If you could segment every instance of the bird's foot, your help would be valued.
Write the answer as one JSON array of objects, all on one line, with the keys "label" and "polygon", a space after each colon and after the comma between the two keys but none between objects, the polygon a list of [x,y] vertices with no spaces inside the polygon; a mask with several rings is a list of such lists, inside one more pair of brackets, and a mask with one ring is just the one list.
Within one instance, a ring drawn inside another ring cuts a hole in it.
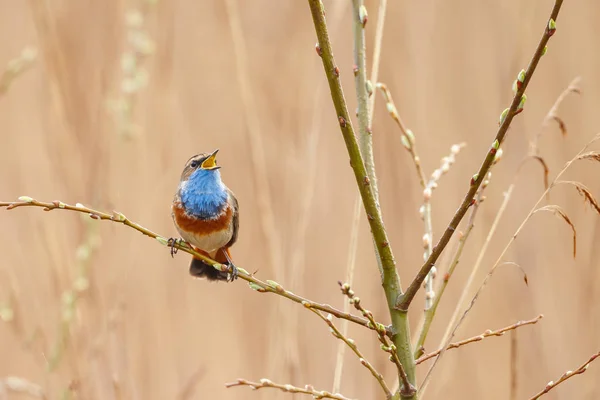
[{"label": "bird's foot", "polygon": [[229,267],[227,273],[227,282],[232,282],[237,279],[239,274],[238,269],[233,263],[229,262],[226,265]]},{"label": "bird's foot", "polygon": [[238,278],[238,270],[237,268],[232,261],[227,249],[223,251],[223,253],[228,262],[224,265],[226,265],[230,268],[227,272],[227,282],[232,282]]},{"label": "bird's foot", "polygon": [[179,249],[177,246],[185,246],[183,245],[189,246],[189,245],[184,239],[180,238],[169,238],[167,242],[167,246],[170,247],[170,253],[173,258],[177,253]]}]

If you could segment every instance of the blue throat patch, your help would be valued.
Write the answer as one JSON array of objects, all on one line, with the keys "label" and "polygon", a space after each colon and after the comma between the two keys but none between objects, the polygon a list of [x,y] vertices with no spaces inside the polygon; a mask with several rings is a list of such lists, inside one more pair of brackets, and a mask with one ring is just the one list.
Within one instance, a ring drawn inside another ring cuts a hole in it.
[{"label": "blue throat patch", "polygon": [[216,218],[227,204],[228,195],[224,185],[222,184],[220,173],[217,169],[211,170],[198,169],[192,173],[186,183],[180,186],[180,194],[182,203],[187,213],[199,218],[206,219]]}]

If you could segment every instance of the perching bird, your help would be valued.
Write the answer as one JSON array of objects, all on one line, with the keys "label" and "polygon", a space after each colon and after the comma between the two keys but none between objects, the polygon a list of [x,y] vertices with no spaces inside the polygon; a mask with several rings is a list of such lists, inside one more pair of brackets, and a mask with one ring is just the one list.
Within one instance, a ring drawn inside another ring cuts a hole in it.
[{"label": "perching bird", "polygon": [[209,280],[224,280],[231,281],[237,278],[237,269],[231,260],[229,249],[237,240],[239,225],[238,201],[232,191],[228,189],[222,181],[219,168],[216,163],[217,150],[210,154],[203,153],[193,156],[188,160],[182,173],[181,178],[172,206],[172,215],[175,226],[184,240],[202,254],[207,256],[220,263],[230,266],[231,274],[223,271],[219,271],[212,266],[195,257],[191,261],[189,272],[192,276],[203,277]]}]

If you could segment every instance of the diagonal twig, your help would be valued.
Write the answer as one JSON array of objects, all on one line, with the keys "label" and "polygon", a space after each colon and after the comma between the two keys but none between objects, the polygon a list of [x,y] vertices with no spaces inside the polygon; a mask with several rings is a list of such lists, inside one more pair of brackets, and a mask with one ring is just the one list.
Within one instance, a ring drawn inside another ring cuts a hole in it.
[{"label": "diagonal twig", "polygon": [[424,352],[423,347],[441,299],[446,289],[450,279],[461,258],[463,250],[474,226],[474,222],[480,205],[484,198],[483,194],[490,178],[491,172],[488,172],[488,178],[483,183],[479,190],[474,204],[472,208],[471,213],[467,222],[467,227],[465,232],[460,234],[458,246],[451,261],[447,271],[445,273],[437,293],[434,298],[432,306],[424,312],[422,325],[415,346],[415,358],[419,358]]},{"label": "diagonal twig", "polygon": [[[8,210],[21,207],[38,207],[42,208],[46,211],[59,210],[66,210],[88,214],[92,219],[99,220],[105,220],[125,225],[138,231],[145,235],[155,239],[160,243],[166,246],[169,245],[168,239],[152,231],[129,219],[124,215],[116,211],[110,214],[86,207],[81,204],[71,205],[59,201],[47,202],[41,202],[27,196],[21,196],[17,202],[0,202],[0,208],[4,207]],[[342,311],[334,308],[329,305],[317,303],[288,291],[276,282],[269,280],[263,281],[255,277],[242,268],[238,268],[240,278],[248,282],[251,288],[262,293],[266,292],[270,293],[274,293],[300,304],[307,305],[315,309],[332,314],[338,318],[345,319],[351,322],[367,327],[371,330],[368,320]],[[173,246],[178,249],[188,253],[208,263],[218,270],[227,272],[230,267],[218,263],[211,259],[197,252],[193,249],[182,243],[174,243]]]},{"label": "diagonal twig", "polygon": [[[570,160],[565,165],[559,172],[550,186],[543,192],[515,232],[511,237],[499,256],[486,276],[468,305],[458,320],[456,324],[452,321],[449,326],[449,330],[442,341],[442,351],[435,361],[424,379],[421,389],[423,391],[427,384],[433,370],[443,355],[448,344],[466,317],[473,307],[480,294],[497,268],[501,265],[500,263],[508,250],[515,241],[524,227],[536,211],[543,200],[548,194],[555,184],[569,168],[573,163],[577,161],[582,154],[584,154],[588,147],[600,139],[600,133],[589,142]],[[499,219],[498,215],[494,222],[486,240],[485,245],[489,244],[489,240],[496,228]],[[498,213],[500,216],[506,206],[507,201],[514,186],[512,184]],[[525,283],[527,283],[527,279],[525,275]]]},{"label": "diagonal twig", "polygon": [[301,388],[288,384],[281,384],[275,383],[267,379],[262,379],[258,382],[254,382],[243,379],[238,379],[237,381],[225,384],[226,388],[229,388],[237,386],[249,386],[251,389],[256,390],[264,388],[275,388],[290,393],[297,393],[310,395],[316,399],[322,399],[324,398],[342,400],[350,400],[350,399],[338,393],[331,393],[324,391],[315,390],[311,385],[306,385],[305,388]]},{"label": "diagonal twig", "polygon": [[430,271],[445,248],[472,203],[473,199],[483,180],[493,163],[496,152],[502,143],[513,119],[522,109],[525,91],[541,58],[545,52],[546,46],[550,38],[557,31],[555,22],[564,0],[555,0],[554,6],[545,27],[544,32],[524,75],[519,81],[518,89],[509,108],[502,113],[500,121],[500,126],[495,139],[488,152],[477,174],[473,176],[467,193],[462,202],[430,256],[423,265],[417,275],[403,295],[398,297],[397,308],[406,312],[416,293]]},{"label": "diagonal twig", "polygon": [[[530,320],[520,321],[514,324],[494,331],[488,330],[481,334],[458,342],[452,343],[446,347],[447,350],[457,348],[465,345],[470,343],[477,342],[489,337],[498,336],[502,336],[506,332],[516,329],[523,326],[536,324],[540,320],[543,318],[542,313],[536,317]],[[439,349],[433,352],[422,356],[415,361],[417,365],[438,355],[442,352],[443,349]]]},{"label": "diagonal twig", "polygon": [[356,355],[358,357],[361,364],[370,371],[373,376],[378,382],[385,394],[387,399],[391,399],[392,394],[381,373],[377,371],[369,361],[362,354],[353,340],[346,337],[333,323],[331,313],[326,318],[320,311],[307,307],[310,310],[320,317],[329,327],[333,336],[343,341]]},{"label": "diagonal twig", "polygon": [[600,351],[590,357],[587,361],[575,370],[573,371],[567,371],[556,381],[551,381],[547,384],[545,388],[529,399],[530,400],[536,400],[553,389],[560,384],[572,377],[583,373],[587,370],[590,364],[596,359],[600,357]]},{"label": "diagonal twig", "polygon": [[395,344],[389,342],[385,332],[385,328],[381,323],[376,322],[371,311],[367,310],[361,305],[360,298],[356,296],[351,288],[349,283],[338,282],[342,293],[349,298],[349,303],[353,305],[364,317],[368,319],[370,324],[376,328],[375,330],[378,335],[378,338],[382,346],[381,349],[390,354],[389,358],[395,365],[397,367],[399,380],[401,381],[405,389],[406,395],[414,394],[416,390],[413,385],[409,382],[408,377],[398,357]]}]

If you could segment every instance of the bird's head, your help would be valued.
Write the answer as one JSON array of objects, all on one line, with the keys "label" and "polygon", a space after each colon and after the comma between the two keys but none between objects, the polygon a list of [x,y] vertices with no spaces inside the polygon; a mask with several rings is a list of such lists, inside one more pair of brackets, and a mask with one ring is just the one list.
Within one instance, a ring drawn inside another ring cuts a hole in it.
[{"label": "bird's head", "polygon": [[209,180],[214,179],[220,182],[220,174],[218,170],[222,167],[217,165],[216,159],[216,155],[220,149],[217,149],[211,153],[201,153],[190,158],[187,162],[182,173],[181,178],[182,183],[191,179],[198,180]]}]

